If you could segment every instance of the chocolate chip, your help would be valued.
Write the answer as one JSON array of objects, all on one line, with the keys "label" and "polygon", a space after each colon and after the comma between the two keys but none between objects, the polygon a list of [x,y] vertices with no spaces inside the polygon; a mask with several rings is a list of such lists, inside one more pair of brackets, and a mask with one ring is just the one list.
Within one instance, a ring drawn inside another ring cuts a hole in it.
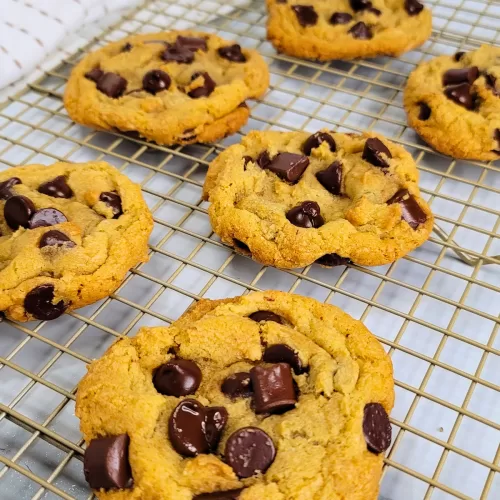
[{"label": "chocolate chip", "polygon": [[305,156],[298,154],[284,152],[276,155],[264,168],[265,168],[278,175],[280,178],[289,182],[296,182],[298,181],[309,164],[309,159]]},{"label": "chocolate chip", "polygon": [[159,92],[166,90],[170,87],[171,79],[169,75],[165,72],[161,70],[151,70],[144,75],[142,83],[143,87],[145,91],[154,95]]},{"label": "chocolate chip", "polygon": [[257,311],[257,312],[250,314],[248,317],[254,321],[258,322],[265,321],[272,321],[280,324],[284,324],[282,318],[278,315],[270,311]]},{"label": "chocolate chip", "polygon": [[228,415],[227,410],[222,407],[205,407],[200,403],[193,399],[185,399],[175,408],[170,417],[169,422],[169,437],[173,447],[180,454],[184,456],[195,456],[201,453],[206,453],[214,450],[217,446],[223,429],[227,421]]},{"label": "chocolate chip", "polygon": [[91,488],[96,489],[131,488],[133,482],[132,473],[129,461],[129,448],[130,438],[126,433],[120,435],[94,439],[90,442],[85,452],[84,459],[84,475]]},{"label": "chocolate chip", "polygon": [[38,187],[38,191],[43,194],[53,197],[60,198],[65,198],[67,199],[73,197],[73,192],[67,183],[65,176],[61,175],[62,176],[58,176],[52,180],[42,184]]},{"label": "chocolate chip", "polygon": [[200,50],[207,51],[207,44],[206,39],[202,38],[194,37],[190,37],[178,36],[176,43],[177,45],[188,49],[193,52]]},{"label": "chocolate chip", "polygon": [[320,213],[320,207],[315,201],[305,201],[304,202],[291,209],[287,212],[286,217],[293,225],[304,228],[318,228],[324,224],[324,220]]},{"label": "chocolate chip", "polygon": [[353,16],[348,13],[338,12],[331,15],[329,22],[333,25],[339,25],[348,24],[353,18]]},{"label": "chocolate chip", "polygon": [[254,394],[255,411],[257,414],[268,413],[281,413],[292,409],[295,405],[297,401],[290,365],[286,363],[277,363],[268,367],[262,366],[257,366],[251,369],[250,372]]},{"label": "chocolate chip", "polygon": [[54,246],[59,247],[63,246],[67,248],[72,248],[77,245],[66,235],[60,231],[56,230],[50,230],[45,233],[40,240],[39,244],[39,248],[43,248],[47,246]]},{"label": "chocolate chip", "polygon": [[379,138],[370,138],[366,141],[363,152],[362,158],[373,165],[383,168],[388,168],[389,164],[385,157],[392,158],[392,155],[390,151]]},{"label": "chocolate chip", "polygon": [[254,161],[253,158],[247,155],[245,155],[244,157],[243,155],[244,169],[245,171],[246,169],[246,167],[249,162],[253,162]]},{"label": "chocolate chip", "polygon": [[287,363],[293,370],[296,375],[299,375],[305,371],[302,364],[297,352],[289,346],[285,344],[275,344],[266,348],[263,355],[263,361],[270,363]]},{"label": "chocolate chip", "polygon": [[98,82],[100,78],[104,75],[104,73],[100,68],[96,67],[89,71],[83,76],[88,79],[93,81],[96,83]]},{"label": "chocolate chip", "polygon": [[456,62],[460,61],[462,58],[466,53],[467,52],[462,51],[458,51],[460,52],[455,53],[453,57]]},{"label": "chocolate chip", "polygon": [[425,121],[429,119],[431,115],[431,109],[427,104],[423,102],[419,102],[418,104],[420,108],[419,115],[418,119]]},{"label": "chocolate chip", "polygon": [[130,52],[132,50],[132,46],[128,41],[126,44],[122,46],[121,51],[122,52]]},{"label": "chocolate chip", "polygon": [[260,167],[264,169],[267,168],[271,161],[269,154],[266,150],[258,155],[256,162]]},{"label": "chocolate chip", "polygon": [[202,379],[202,374],[200,369],[196,363],[190,360],[182,359],[173,359],[157,368],[154,373],[153,380],[153,384],[157,391],[163,395],[179,397],[193,394],[197,391]]},{"label": "chocolate chip", "polygon": [[169,62],[174,62],[188,64],[192,63],[195,57],[194,52],[185,47],[180,46],[176,44],[170,44],[165,50],[162,54],[161,57],[164,61]]},{"label": "chocolate chip", "polygon": [[364,406],[363,429],[364,436],[369,450],[370,451],[377,454],[383,452],[388,449],[391,443],[392,431],[388,415],[382,405],[378,403],[370,403]]},{"label": "chocolate chip", "polygon": [[242,489],[235,489],[233,490],[221,491],[209,493],[205,493],[194,496],[192,500],[238,500],[241,492],[244,490]]},{"label": "chocolate chip", "polygon": [[188,95],[193,98],[207,97],[213,92],[216,86],[215,81],[211,78],[207,72],[197,72],[192,75],[191,81],[197,80],[196,79],[201,76],[204,81],[202,85],[188,92]]},{"label": "chocolate chip", "polygon": [[29,222],[29,228],[32,229],[51,226],[67,222],[67,219],[63,213],[56,209],[52,208],[44,208],[35,212],[32,216]]},{"label": "chocolate chip", "polygon": [[292,8],[296,15],[299,23],[303,27],[315,25],[318,19],[318,15],[314,9],[314,7],[310,5],[293,5]]},{"label": "chocolate chip", "polygon": [[424,5],[419,2],[416,0],[405,0],[405,2],[404,7],[409,16],[413,16],[417,15],[424,9]]},{"label": "chocolate chip", "polygon": [[7,181],[0,182],[0,199],[5,200],[9,199],[11,197],[15,195],[12,193],[11,188],[15,185],[22,184],[22,182],[19,178],[15,177],[13,177],[6,180]]},{"label": "chocolate chip", "polygon": [[486,83],[487,88],[491,89],[494,95],[499,96],[500,94],[496,87],[496,77],[491,74],[485,73],[484,75]]},{"label": "chocolate chip", "polygon": [[367,10],[367,12],[369,12],[377,16],[379,16],[383,13],[378,9],[373,7],[369,7]]},{"label": "chocolate chip", "polygon": [[239,478],[248,478],[260,472],[264,474],[273,462],[276,454],[276,450],[273,442],[270,436],[262,430],[256,427],[245,427],[237,430],[229,437],[226,443],[224,456],[226,461],[232,468]]},{"label": "chocolate chip", "polygon": [[118,98],[123,95],[125,91],[127,86],[127,82],[124,78],[117,74],[110,72],[105,72],[97,81],[97,89],[106,95],[111,98]]},{"label": "chocolate chip", "polygon": [[358,22],[348,30],[348,33],[352,34],[354,38],[359,39],[371,39],[373,35],[372,34],[371,29],[363,22]]},{"label": "chocolate chip", "polygon": [[63,314],[66,309],[65,303],[61,300],[56,304],[53,303],[54,295],[54,286],[51,284],[43,284],[45,285],[40,285],[30,291],[26,296],[24,302],[24,308],[28,313],[37,319],[42,320],[52,320],[57,318]]},{"label": "chocolate chip", "polygon": [[6,223],[11,229],[16,230],[20,227],[29,228],[29,222],[36,209],[32,201],[27,197],[19,195],[20,196],[12,196],[5,201],[4,210],[4,215]]},{"label": "chocolate chip", "polygon": [[233,45],[219,48],[218,53],[221,57],[226,59],[232,62],[238,62],[243,63],[247,60],[245,56],[242,52],[240,44],[235,44]]},{"label": "chocolate chip", "polygon": [[112,209],[113,218],[117,218],[123,213],[122,210],[121,197],[115,192],[102,192],[99,199]]},{"label": "chocolate chip", "polygon": [[308,137],[304,143],[302,148],[304,153],[309,156],[311,153],[312,149],[318,148],[321,144],[321,143],[325,142],[328,144],[330,151],[335,152],[336,150],[336,144],[332,136],[325,132],[317,132]]},{"label": "chocolate chip", "polygon": [[399,203],[402,211],[402,219],[406,221],[413,229],[417,229],[419,225],[426,222],[427,216],[414,197],[405,189],[400,190],[387,202],[388,204]]},{"label": "chocolate chip", "polygon": [[372,7],[372,2],[369,0],[349,0],[350,5],[352,9],[356,12],[367,9],[371,7]]},{"label": "chocolate chip", "polygon": [[328,190],[331,194],[336,195],[341,195],[342,177],[342,165],[340,161],[334,161],[328,168],[320,172],[316,173],[316,177],[323,187]]},{"label": "chocolate chip", "polygon": [[323,266],[330,267],[334,267],[342,265],[346,265],[351,263],[351,260],[345,257],[342,257],[335,253],[330,253],[323,256],[316,260],[316,264],[317,263]]},{"label": "chocolate chip", "polygon": [[446,96],[457,104],[464,107],[469,110],[474,109],[475,104],[475,100],[472,92],[472,88],[470,84],[466,83],[455,85],[447,87],[444,92]]},{"label": "chocolate chip", "polygon": [[447,71],[443,74],[443,84],[444,86],[462,83],[467,83],[471,84],[478,78],[479,74],[478,66],[473,66],[468,68],[455,69],[451,69]]},{"label": "chocolate chip", "polygon": [[232,399],[237,398],[243,397],[244,398],[249,397],[253,394],[253,390],[251,381],[250,374],[246,372],[237,372],[226,377],[221,386],[221,390],[224,394]]}]

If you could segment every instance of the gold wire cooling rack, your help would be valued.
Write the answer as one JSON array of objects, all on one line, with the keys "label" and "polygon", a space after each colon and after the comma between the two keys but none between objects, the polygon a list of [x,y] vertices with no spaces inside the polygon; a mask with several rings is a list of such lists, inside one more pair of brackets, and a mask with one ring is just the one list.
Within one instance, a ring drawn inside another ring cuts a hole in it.
[{"label": "gold wire cooling rack", "polygon": [[[406,75],[420,62],[436,55],[474,48],[483,42],[496,43],[499,36],[500,4],[483,0],[428,0],[434,14],[434,35],[424,46],[397,59],[383,57],[370,60],[318,64],[277,54],[265,40],[265,8],[261,0],[159,0],[148,2],[0,107],[0,169],[26,163],[51,163],[56,160],[79,161],[105,159],[140,184],[156,221],[150,245],[150,261],[133,270],[113,296],[51,322],[18,324],[3,320],[0,325],[0,499],[91,499],[82,471],[82,441],[74,411],[76,386],[90,360],[101,355],[112,342],[122,335],[134,335],[141,325],[164,325],[176,319],[194,299],[234,296],[253,290],[274,288],[307,295],[337,305],[364,322],[375,333],[393,359],[396,381],[396,405],[392,415],[393,443],[385,462],[380,498],[387,500],[452,499],[500,499],[500,338],[497,334],[500,305],[500,271],[499,264],[500,169],[494,164],[456,161],[433,152],[407,127],[401,100]],[[240,133],[217,144],[168,148],[156,147],[120,134],[97,132],[70,122],[61,101],[64,84],[73,65],[89,50],[132,33],[193,27],[213,32],[258,50],[267,58],[272,75],[270,90],[261,101],[249,103],[253,114],[241,135],[252,129],[315,130],[324,127],[348,131],[375,130],[404,145],[412,153],[420,168],[422,190],[437,217],[437,233],[422,247],[396,263],[378,268],[342,267],[327,270],[315,265],[292,272],[263,267],[223,245],[211,231],[201,193],[206,167],[221,149],[240,140]]]}]

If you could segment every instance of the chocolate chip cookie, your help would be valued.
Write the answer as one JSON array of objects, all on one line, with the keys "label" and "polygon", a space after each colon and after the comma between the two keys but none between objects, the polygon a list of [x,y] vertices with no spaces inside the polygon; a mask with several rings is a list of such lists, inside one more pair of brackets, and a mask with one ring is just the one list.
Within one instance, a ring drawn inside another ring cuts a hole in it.
[{"label": "chocolate chip cookie", "polygon": [[393,382],[391,361],[380,344],[363,325],[335,307],[296,295],[271,291],[218,301],[202,300],[170,327],[143,328],[134,339],[124,338],[115,343],[100,360],[93,362],[78,388],[76,410],[87,445],[84,461],[85,477],[99,498],[182,500],[222,499],[257,500],[330,499],[376,500],[384,453],[391,444],[391,430],[388,415],[393,405]]},{"label": "chocolate chip cookie", "polygon": [[345,264],[350,261],[360,265],[382,265],[398,259],[427,240],[433,225],[433,216],[428,206],[419,194],[417,168],[410,154],[401,147],[380,136],[336,133],[326,130],[311,134],[304,132],[250,132],[241,143],[228,148],[211,163],[204,186],[204,196],[212,202],[209,211],[212,227],[224,242],[264,264],[284,268],[298,268],[317,262],[325,266]]},{"label": "chocolate chip cookie", "polygon": [[0,172],[0,309],[10,318],[18,321],[55,319],[68,310],[76,309],[106,297],[117,288],[131,267],[147,260],[147,241],[152,228],[152,217],[142,197],[140,188],[117,170],[105,162],[91,162],[83,164],[73,164],[60,162],[50,166],[34,165],[13,168]]},{"label": "chocolate chip cookie", "polygon": [[451,56],[441,56],[419,65],[410,75],[404,94],[404,105],[408,115],[409,123],[427,143],[439,151],[455,158],[486,160],[500,160],[500,48],[484,45],[480,48],[470,52],[458,52]]},{"label": "chocolate chip cookie", "polygon": [[73,70],[67,85],[64,97],[65,106],[70,116],[79,123],[99,129],[133,132],[146,139],[162,145],[183,144],[214,141],[235,132],[248,121],[249,111],[244,100],[262,95],[268,87],[269,77],[267,66],[257,51],[244,49],[238,45],[211,34],[191,31],[172,31],[168,32],[132,36],[118,42],[112,43],[86,56]]},{"label": "chocolate chip cookie", "polygon": [[279,52],[302,58],[322,60],[347,59],[385,55],[397,56],[422,44],[431,35],[432,21],[431,12],[417,0],[333,0],[326,2],[322,0],[266,0],[269,13],[267,32],[268,38]]}]

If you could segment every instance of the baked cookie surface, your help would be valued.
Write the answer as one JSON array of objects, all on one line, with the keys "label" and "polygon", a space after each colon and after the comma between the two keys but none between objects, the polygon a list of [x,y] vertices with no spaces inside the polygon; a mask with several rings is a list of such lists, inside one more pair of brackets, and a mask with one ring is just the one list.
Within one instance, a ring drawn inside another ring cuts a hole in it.
[{"label": "baked cookie surface", "polygon": [[422,44],[431,35],[432,23],[431,12],[416,0],[270,0],[266,0],[269,14],[267,29],[268,38],[279,52],[302,58],[322,60],[347,59],[385,55],[397,56]]},{"label": "baked cookie surface", "polygon": [[100,360],[93,362],[78,388],[76,410],[87,445],[84,463],[86,477],[99,499],[196,500],[208,499],[271,500],[325,499],[376,500],[384,453],[390,444],[391,430],[388,418],[394,399],[391,361],[376,338],[359,322],[335,307],[296,295],[271,291],[218,301],[202,300],[170,327],[143,328],[134,339],[124,338],[115,343]]},{"label": "baked cookie surface", "polygon": [[284,268],[299,268],[316,262],[329,267],[350,261],[360,265],[381,265],[396,260],[423,243],[428,238],[433,226],[433,216],[427,204],[419,195],[417,168],[410,154],[401,147],[380,136],[336,133],[324,130],[311,135],[307,132],[252,132],[243,138],[242,142],[225,150],[210,164],[204,188],[205,197],[210,200],[209,214],[212,227],[224,242],[264,264]]},{"label": "baked cookie surface", "polygon": [[404,103],[409,123],[427,143],[438,151],[455,158],[486,160],[496,160],[500,158],[500,47],[483,45],[480,49],[469,52],[459,52],[451,56],[441,56],[421,64],[410,74],[404,94]]},{"label": "baked cookie surface", "polygon": [[107,296],[117,288],[131,267],[147,260],[147,243],[153,224],[151,215],[138,186],[106,162],[93,162],[74,164],[60,162],[50,166],[34,165],[13,168],[0,172],[0,310],[13,320],[24,321],[32,319],[48,320],[57,318],[67,310],[72,310],[94,302]]},{"label": "baked cookie surface", "polygon": [[65,90],[64,103],[71,118],[78,122],[98,129],[137,133],[144,138],[162,145],[183,144],[214,141],[234,132],[247,122],[249,112],[244,100],[262,95],[268,87],[269,77],[267,66],[262,58],[256,51],[243,49],[238,45],[211,34],[192,31],[172,31],[151,34],[130,36],[87,55],[73,70]]}]

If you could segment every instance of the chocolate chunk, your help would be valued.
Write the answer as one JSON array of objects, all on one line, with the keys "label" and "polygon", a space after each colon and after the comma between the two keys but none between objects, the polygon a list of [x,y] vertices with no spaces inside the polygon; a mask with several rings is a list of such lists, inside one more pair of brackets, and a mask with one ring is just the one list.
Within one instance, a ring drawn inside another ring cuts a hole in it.
[{"label": "chocolate chunk", "polygon": [[43,194],[53,197],[60,198],[65,198],[67,199],[73,197],[73,192],[67,183],[65,176],[60,175],[52,180],[42,184],[38,187],[38,191]]},{"label": "chocolate chunk", "polygon": [[446,96],[457,104],[462,106],[469,110],[474,109],[475,104],[475,100],[472,92],[472,88],[470,84],[466,83],[455,85],[447,87],[444,92]]},{"label": "chocolate chunk", "polygon": [[372,7],[372,2],[369,0],[349,0],[350,5],[352,9],[356,12],[364,10],[369,8]]},{"label": "chocolate chunk", "polygon": [[427,216],[414,197],[405,189],[400,190],[387,202],[388,204],[399,203],[402,211],[402,219],[406,221],[413,229],[417,229],[418,226],[427,221]]},{"label": "chocolate chunk", "polygon": [[324,220],[320,213],[320,207],[315,201],[305,201],[304,202],[291,209],[287,212],[286,217],[293,225],[304,228],[318,228],[324,224]]},{"label": "chocolate chunk", "polygon": [[127,82],[124,78],[117,74],[110,72],[106,72],[98,79],[97,84],[97,89],[106,95],[111,98],[118,98],[123,95],[125,91],[127,86]]},{"label": "chocolate chunk", "polygon": [[494,138],[497,142],[500,149],[500,129],[495,129],[494,134]]},{"label": "chocolate chunk", "polygon": [[429,119],[431,115],[431,109],[427,104],[423,102],[419,102],[418,104],[420,108],[419,115],[418,119],[425,121]]},{"label": "chocolate chunk", "polygon": [[16,230],[20,227],[29,228],[29,222],[36,209],[32,201],[27,197],[19,195],[20,196],[12,196],[5,201],[4,210],[4,215],[6,223],[11,229]]},{"label": "chocolate chunk", "polygon": [[466,53],[467,52],[462,51],[458,51],[460,52],[455,53],[453,57],[456,62],[460,61],[462,58]]},{"label": "chocolate chunk", "polygon": [[253,390],[251,381],[250,374],[246,372],[239,372],[230,375],[224,380],[221,386],[221,390],[224,394],[232,399],[237,398],[243,397],[244,398],[249,397],[253,394]]},{"label": "chocolate chunk", "polygon": [[243,155],[244,169],[245,171],[246,169],[246,167],[249,162],[254,161],[253,158],[247,155],[245,155],[244,157]]},{"label": "chocolate chunk", "polygon": [[443,74],[443,84],[444,86],[457,84],[462,83],[467,83],[471,84],[478,78],[479,74],[478,67],[474,66],[467,68],[455,69],[451,69],[447,71]]},{"label": "chocolate chunk", "polygon": [[367,10],[367,12],[369,12],[377,16],[379,16],[383,13],[378,9],[373,7],[369,7]]},{"label": "chocolate chunk", "polygon": [[217,447],[223,428],[227,422],[228,414],[226,409],[222,407],[205,407],[200,403],[193,399],[186,399],[179,403],[172,413],[169,420],[169,437],[173,447],[180,454],[184,456],[195,456],[201,453],[207,453],[213,451]]},{"label": "chocolate chunk", "polygon": [[299,23],[303,27],[315,25],[318,19],[318,15],[314,9],[314,7],[310,5],[293,5],[292,8],[296,15]]},{"label": "chocolate chunk", "polygon": [[193,394],[197,391],[202,379],[202,374],[200,369],[196,363],[190,360],[182,359],[173,359],[162,365],[155,370],[153,378],[153,383],[157,391],[163,395],[179,397]]},{"label": "chocolate chunk", "polygon": [[267,151],[263,151],[265,152],[260,153],[256,160],[256,162],[260,167],[264,169],[267,168],[271,161],[269,154]]},{"label": "chocolate chunk", "polygon": [[61,300],[56,304],[53,303],[54,297],[54,286],[51,284],[43,284],[45,285],[40,285],[30,291],[26,296],[24,302],[24,307],[27,313],[40,320],[52,320],[57,318],[63,314],[66,309],[65,303]]},{"label": "chocolate chunk", "polygon": [[220,491],[209,493],[205,493],[194,496],[192,500],[238,500],[241,492],[244,490],[242,489],[232,489],[234,490]]},{"label": "chocolate chunk", "polygon": [[76,246],[76,245],[70,238],[60,231],[56,230],[50,230],[45,233],[40,240],[39,244],[39,248],[43,248],[47,246],[54,246],[59,247],[63,246],[67,248],[72,248]]},{"label": "chocolate chunk", "polygon": [[316,177],[323,187],[327,190],[334,195],[341,195],[342,177],[342,165],[340,161],[334,161],[328,168],[320,172],[316,173]]},{"label": "chocolate chunk", "polygon": [[85,451],[84,460],[84,472],[85,478],[91,488],[96,489],[131,488],[133,482],[132,473],[129,461],[129,450],[130,438],[126,433],[120,435],[94,439],[90,443]]},{"label": "chocolate chunk", "polygon": [[192,63],[195,57],[194,52],[185,47],[180,46],[176,44],[170,44],[165,50],[162,54],[161,57],[164,61],[169,62],[174,62],[188,64]]},{"label": "chocolate chunk", "polygon": [[161,70],[151,70],[144,75],[142,83],[145,91],[154,95],[159,92],[166,90],[170,87],[171,79],[169,75],[165,72]]},{"label": "chocolate chunk", "polygon": [[299,375],[305,371],[297,352],[295,352],[293,348],[285,344],[275,344],[266,348],[263,355],[263,361],[270,363],[287,363],[293,370],[296,375]]},{"label": "chocolate chunk", "polygon": [[19,178],[15,177],[13,177],[6,180],[7,181],[0,182],[0,199],[2,200],[6,200],[13,196],[15,195],[11,192],[11,188],[15,185],[22,184],[22,182]]},{"label": "chocolate chunk", "polygon": [[257,311],[257,312],[250,314],[248,317],[254,321],[258,322],[265,321],[273,321],[280,324],[284,324],[282,318],[278,315],[270,311]]},{"label": "chocolate chunk", "polygon": [[499,96],[500,94],[496,87],[496,77],[491,74],[487,73],[484,74],[487,88],[491,89],[494,95]]},{"label": "chocolate chunk", "polygon": [[52,208],[44,208],[35,212],[32,216],[29,222],[29,228],[34,229],[40,227],[46,227],[56,225],[62,223],[67,222],[67,219],[63,213],[56,209]]},{"label": "chocolate chunk", "polygon": [[243,242],[237,239],[233,239],[234,248],[240,250],[241,253],[246,254],[251,254],[251,251],[249,247]]},{"label": "chocolate chunk", "polygon": [[392,431],[388,415],[382,405],[378,403],[370,403],[364,406],[363,428],[363,432],[369,451],[377,454],[383,452],[388,449],[391,443]]},{"label": "chocolate chunk", "polygon": [[284,152],[276,155],[264,168],[265,168],[278,175],[280,178],[289,182],[296,182],[298,181],[309,164],[309,159],[305,156],[298,154]]},{"label": "chocolate chunk", "polygon": [[273,441],[267,433],[256,427],[245,427],[237,430],[229,437],[226,443],[224,456],[226,461],[232,468],[239,478],[248,478],[260,472],[264,474],[273,462],[276,454],[276,450]]},{"label": "chocolate chunk", "polygon": [[122,52],[129,52],[133,49],[132,45],[128,42],[122,46],[121,51]]},{"label": "chocolate chunk", "polygon": [[366,141],[363,152],[362,158],[373,165],[383,168],[388,168],[389,164],[385,157],[392,158],[392,155],[390,151],[379,138],[370,138]]},{"label": "chocolate chunk", "polygon": [[290,365],[286,363],[277,363],[267,367],[261,366],[257,366],[251,369],[250,372],[254,394],[255,411],[257,414],[268,413],[281,413],[289,410],[293,408],[297,401]]},{"label": "chocolate chunk", "polygon": [[99,199],[112,209],[113,218],[117,218],[123,213],[122,210],[121,197],[115,192],[102,192]]},{"label": "chocolate chunk", "polygon": [[323,256],[316,260],[316,264],[317,263],[323,266],[330,267],[334,267],[342,265],[346,265],[351,263],[351,260],[345,257],[342,257],[335,253],[330,253]]},{"label": "chocolate chunk", "polygon": [[190,37],[178,36],[176,43],[177,45],[188,49],[193,52],[200,50],[207,51],[207,44],[206,39],[202,38],[194,37]]},{"label": "chocolate chunk", "polygon": [[308,157],[311,153],[312,149],[319,147],[321,143],[325,142],[328,144],[330,151],[335,152],[336,150],[336,144],[332,136],[325,132],[317,132],[309,136],[306,140],[303,145],[303,151]]},{"label": "chocolate chunk", "polygon": [[97,83],[104,74],[104,73],[100,68],[96,67],[89,71],[84,75],[87,79],[91,80]]},{"label": "chocolate chunk", "polygon": [[424,5],[419,2],[416,0],[405,0],[405,2],[404,7],[409,16],[413,16],[417,15],[424,9]]},{"label": "chocolate chunk", "polygon": [[359,39],[371,39],[373,35],[371,29],[363,22],[358,22],[348,30],[348,33],[352,34],[354,38]]},{"label": "chocolate chunk", "polygon": [[353,16],[348,13],[338,12],[331,15],[329,22],[333,25],[339,25],[348,24],[353,18]]},{"label": "chocolate chunk", "polygon": [[243,63],[247,60],[245,56],[242,52],[240,44],[235,44],[233,45],[219,48],[218,53],[221,57],[226,59],[232,62],[238,62]]},{"label": "chocolate chunk", "polygon": [[211,78],[207,72],[197,72],[192,75],[191,81],[197,80],[196,79],[201,76],[205,82],[201,86],[194,89],[188,92],[188,95],[193,98],[207,97],[213,92],[216,86],[215,81]]}]

